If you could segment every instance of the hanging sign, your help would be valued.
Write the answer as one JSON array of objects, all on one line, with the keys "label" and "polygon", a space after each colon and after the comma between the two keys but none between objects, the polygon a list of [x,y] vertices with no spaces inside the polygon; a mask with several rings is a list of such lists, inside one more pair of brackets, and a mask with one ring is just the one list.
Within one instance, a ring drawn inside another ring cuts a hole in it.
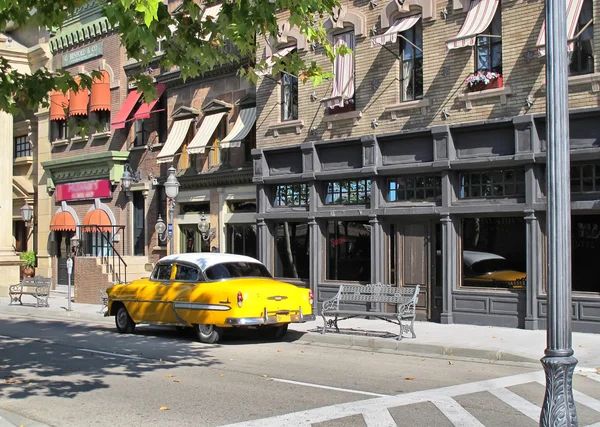
[{"label": "hanging sign", "polygon": [[81,200],[111,197],[111,187],[110,180],[106,179],[104,180],[100,180],[77,182],[61,184],[56,184],[55,195],[57,202],[75,200]]}]

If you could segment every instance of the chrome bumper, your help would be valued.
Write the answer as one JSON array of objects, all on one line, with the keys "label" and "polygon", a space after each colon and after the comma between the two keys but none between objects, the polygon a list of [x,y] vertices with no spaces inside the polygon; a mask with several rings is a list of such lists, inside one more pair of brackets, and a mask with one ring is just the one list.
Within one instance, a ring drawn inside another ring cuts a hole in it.
[{"label": "chrome bumper", "polygon": [[[265,307],[263,317],[231,318],[226,318],[225,323],[234,326],[246,326],[269,325],[288,323],[302,323],[315,320],[316,318],[314,314],[304,315],[301,308],[298,310],[283,310],[276,312],[268,312]],[[278,320],[278,315],[287,316],[289,315],[291,321],[283,321]]]}]

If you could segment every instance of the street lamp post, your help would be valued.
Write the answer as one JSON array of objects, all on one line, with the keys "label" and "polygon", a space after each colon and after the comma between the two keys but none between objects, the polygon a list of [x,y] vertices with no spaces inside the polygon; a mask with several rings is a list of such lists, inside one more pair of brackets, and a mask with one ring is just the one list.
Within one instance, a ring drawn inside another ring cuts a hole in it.
[{"label": "street lamp post", "polygon": [[173,227],[175,212],[175,200],[178,194],[179,190],[179,183],[175,174],[176,169],[171,166],[168,170],[168,176],[166,181],[164,185],[166,195],[169,200],[168,229],[170,241],[170,254],[174,253]]},{"label": "street lamp post", "polygon": [[546,385],[545,396],[540,418],[540,427],[576,427],[578,423],[572,388],[573,374],[577,361],[573,356],[571,333],[571,232],[570,209],[570,166],[568,92],[568,81],[566,0],[547,0],[545,6],[546,22],[546,137],[548,142],[547,153],[547,232],[548,236],[547,333],[547,347],[545,351],[545,357],[541,359],[546,375]]}]

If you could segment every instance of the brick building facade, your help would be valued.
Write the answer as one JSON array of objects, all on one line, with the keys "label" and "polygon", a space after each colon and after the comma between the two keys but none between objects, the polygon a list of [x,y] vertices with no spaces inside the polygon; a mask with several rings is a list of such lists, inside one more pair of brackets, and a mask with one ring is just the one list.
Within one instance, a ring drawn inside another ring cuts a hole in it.
[{"label": "brick building facade", "polygon": [[[544,2],[479,0],[415,0],[375,2],[347,1],[323,22],[333,43],[351,48],[354,54],[335,59],[333,79],[315,88],[286,75],[261,77],[257,86],[257,149],[253,151],[254,181],[257,185],[259,257],[277,277],[311,287],[320,302],[334,294],[340,282],[384,282],[404,286],[422,285],[418,309],[422,318],[445,323],[470,323],[538,329],[545,326],[545,210],[545,63],[543,40]],[[600,170],[597,126],[600,54],[592,39],[600,37],[600,27],[592,25],[600,6],[590,0],[569,1],[570,52],[569,89],[572,165],[573,295],[574,330],[600,331],[600,306],[594,258],[600,254],[597,241],[599,219],[597,178]],[[281,32],[268,43],[259,44],[258,59],[276,60],[277,56],[298,55],[331,69],[322,47],[308,45],[299,33],[282,22]],[[481,70],[490,80],[468,87],[466,77]]]}]

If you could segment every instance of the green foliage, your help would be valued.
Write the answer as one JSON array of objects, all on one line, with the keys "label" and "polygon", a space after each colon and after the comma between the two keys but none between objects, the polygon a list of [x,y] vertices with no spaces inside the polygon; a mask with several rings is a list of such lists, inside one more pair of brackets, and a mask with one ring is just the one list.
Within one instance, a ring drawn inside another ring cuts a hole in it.
[{"label": "green foliage", "polygon": [[26,251],[20,253],[20,259],[23,261],[22,266],[26,268],[27,267],[35,267],[36,260],[36,256],[34,252],[32,251]]},{"label": "green foliage", "polygon": [[[261,59],[253,66],[247,65],[254,62],[257,40],[269,41],[278,31],[278,13],[285,10],[290,24],[306,36],[309,43],[315,42],[322,46],[327,57],[332,60],[335,53],[321,24],[324,19],[339,4],[338,0],[225,0],[217,19],[203,15],[207,7],[198,5],[194,0],[185,0],[177,12],[171,15],[162,0],[19,0],[0,0],[0,32],[5,32],[10,21],[20,27],[37,27],[58,28],[81,7],[93,1],[100,1],[103,14],[117,31],[129,58],[138,61],[140,73],[132,77],[148,101],[156,97],[151,78],[145,70],[158,65],[164,69],[178,68],[183,79],[195,78],[221,65],[237,64],[240,74],[253,81],[257,80],[256,70],[263,70],[267,64]],[[0,109],[16,114],[20,104],[34,110],[39,105],[48,107],[50,89],[64,91],[78,88],[72,76],[62,70],[54,72],[42,69],[29,76],[11,68],[5,58],[0,57]],[[332,76],[314,62],[306,63],[297,55],[292,55],[274,66],[274,74],[283,71],[298,76],[302,82],[312,81],[315,85]],[[157,58],[153,55],[158,39],[163,39],[164,54]],[[92,78],[81,74],[82,87],[90,87]],[[208,6],[214,5],[216,0],[206,0]],[[339,53],[348,53],[342,48]]]}]

